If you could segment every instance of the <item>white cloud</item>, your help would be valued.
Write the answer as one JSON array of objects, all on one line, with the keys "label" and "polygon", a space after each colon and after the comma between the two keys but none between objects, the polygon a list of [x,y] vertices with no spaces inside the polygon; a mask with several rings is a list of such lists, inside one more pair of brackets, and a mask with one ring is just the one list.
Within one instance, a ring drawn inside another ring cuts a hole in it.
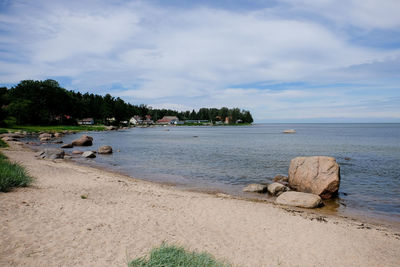
[{"label": "white cloud", "polygon": [[[277,83],[302,81],[309,82],[332,82],[371,81],[371,65],[390,66],[398,64],[400,49],[375,49],[358,46],[349,42],[347,34],[338,34],[331,26],[303,16],[303,12],[316,13],[338,24],[353,25],[363,28],[394,28],[400,25],[400,18],[394,13],[398,6],[399,1],[385,1],[379,6],[376,1],[350,1],[345,5],[332,1],[315,1],[303,0],[300,4],[296,1],[289,1],[288,13],[282,6],[257,11],[239,12],[204,7],[188,9],[164,8],[140,2],[119,2],[113,4],[103,1],[57,3],[53,1],[15,2],[8,13],[0,15],[1,28],[9,34],[0,37],[0,47],[4,50],[0,56],[0,79],[5,83],[17,82],[23,79],[42,79],[54,76],[66,76],[71,78],[73,86],[81,90],[101,90],[114,84],[121,84],[121,89],[112,93],[118,96],[164,107],[178,108],[208,106],[235,106],[254,109],[258,119],[270,117],[306,117],[321,113],[316,110],[328,106],[338,114],[332,103],[323,102],[322,97],[336,95],[330,90],[322,87],[317,90],[300,89],[288,90],[233,88],[233,86],[270,81]],[[341,91],[338,96],[344,104],[348,91]],[[385,77],[383,73],[375,72],[374,79]],[[293,113],[289,107],[301,107]]]}]

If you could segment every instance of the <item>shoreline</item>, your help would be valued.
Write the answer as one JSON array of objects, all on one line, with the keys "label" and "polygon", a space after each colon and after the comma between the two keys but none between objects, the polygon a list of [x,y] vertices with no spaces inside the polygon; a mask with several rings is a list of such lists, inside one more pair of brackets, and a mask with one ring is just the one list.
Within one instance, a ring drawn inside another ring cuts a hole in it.
[{"label": "shoreline", "polygon": [[[116,170],[109,166],[107,166],[94,162],[86,162],[75,160],[77,158],[73,157],[68,159],[63,160],[79,166],[88,167],[101,170],[111,174],[116,174],[124,176],[127,178],[150,183],[155,184],[170,186],[180,190],[192,192],[203,193],[211,195],[224,195],[229,198],[253,202],[259,202],[277,206],[286,209],[283,207],[274,203],[275,196],[265,197],[265,194],[249,193],[245,193],[241,191],[202,186],[195,183],[188,183],[170,182],[153,179],[144,179],[133,176],[120,170]],[[376,215],[372,213],[365,214],[365,211],[359,210],[353,208],[352,211],[345,212],[336,210],[333,206],[337,205],[331,201],[333,200],[326,200],[330,203],[322,207],[313,209],[309,209],[294,207],[286,207],[301,212],[322,215],[320,216],[336,217],[367,224],[375,225],[377,227],[385,227],[394,229],[400,231],[400,224],[398,220],[394,219],[387,215]],[[40,151],[41,145],[37,146],[31,146],[23,143],[24,148],[34,152]],[[161,127],[167,125],[154,125],[150,127]],[[89,132],[83,131],[79,133],[91,134]],[[102,131],[117,131],[113,130],[106,129]],[[169,125],[167,126],[177,127],[177,125]],[[79,132],[67,133],[70,134],[76,134]],[[126,130],[121,128],[116,130]]]},{"label": "shoreline", "polygon": [[[8,157],[24,166],[37,179],[31,187],[17,189],[9,193],[0,193],[0,233],[2,237],[0,243],[0,265],[25,265],[38,266],[45,263],[49,265],[112,266],[124,266],[127,260],[143,255],[163,241],[180,244],[191,250],[206,251],[235,265],[244,266],[342,265],[351,266],[395,266],[400,263],[400,235],[396,227],[379,226],[337,216],[322,216],[318,212],[279,206],[264,202],[241,199],[227,195],[196,192],[150,181],[146,181],[111,171],[83,165],[69,160],[48,161],[34,158],[34,152],[28,148],[10,143],[10,148],[1,150]],[[84,200],[80,198],[84,193],[89,197]]]}]

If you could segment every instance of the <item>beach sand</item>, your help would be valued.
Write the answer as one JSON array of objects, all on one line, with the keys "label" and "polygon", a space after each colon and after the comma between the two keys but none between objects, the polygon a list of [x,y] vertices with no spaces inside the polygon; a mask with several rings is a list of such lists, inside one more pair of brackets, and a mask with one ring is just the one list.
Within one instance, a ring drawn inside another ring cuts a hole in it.
[{"label": "beach sand", "polygon": [[203,193],[186,191],[169,186],[138,180],[118,174],[77,164],[64,160],[51,161],[35,159],[34,152],[14,144],[9,148],[1,151],[9,158],[23,165],[36,180],[31,187],[17,189],[8,193],[0,193],[0,266],[125,266],[130,259],[146,255],[151,249],[165,241],[171,244],[179,244],[190,250],[210,252],[218,259],[225,260],[237,266],[400,266],[400,236],[397,229],[368,224],[348,219],[330,216],[324,219],[312,212],[280,207],[272,204],[243,200]]}]

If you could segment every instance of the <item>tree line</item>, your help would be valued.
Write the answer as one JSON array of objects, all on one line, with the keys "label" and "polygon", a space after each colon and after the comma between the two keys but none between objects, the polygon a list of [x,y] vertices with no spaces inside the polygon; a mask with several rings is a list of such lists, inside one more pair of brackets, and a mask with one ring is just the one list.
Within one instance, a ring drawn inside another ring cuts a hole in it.
[{"label": "tree line", "polygon": [[237,108],[229,109],[225,107],[219,109],[215,108],[202,108],[197,111],[179,111],[168,109],[154,109],[144,104],[138,105],[134,105],[127,103],[119,97],[112,97],[109,93],[102,97],[101,95],[69,91],[61,87],[57,81],[49,79],[44,81],[24,80],[12,88],[0,87],[0,124],[4,124],[11,123],[21,125],[49,125],[60,124],[69,125],[76,124],[76,119],[89,118],[93,118],[96,123],[107,123],[109,118],[114,118],[117,125],[119,122],[129,120],[132,116],[137,115],[144,117],[149,114],[154,121],[160,119],[164,116],[176,116],[181,120],[195,120],[224,121],[227,116],[231,122],[240,121],[244,123],[253,123],[253,118],[249,111]]}]

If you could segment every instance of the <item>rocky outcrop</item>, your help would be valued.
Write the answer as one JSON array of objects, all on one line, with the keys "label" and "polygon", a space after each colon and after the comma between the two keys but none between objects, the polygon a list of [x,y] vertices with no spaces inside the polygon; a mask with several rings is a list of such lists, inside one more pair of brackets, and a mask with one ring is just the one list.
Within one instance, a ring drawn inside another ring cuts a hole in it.
[{"label": "rocky outcrop", "polygon": [[91,146],[93,143],[93,138],[91,136],[83,135],[79,138],[77,140],[76,138],[73,142],[72,140],[72,145],[75,146]]},{"label": "rocky outcrop", "polygon": [[297,157],[292,160],[289,169],[289,187],[297,191],[319,195],[324,199],[330,198],[336,194],[337,194],[340,184],[340,168],[334,157],[317,156],[312,157]]},{"label": "rocky outcrop", "polygon": [[276,203],[282,205],[292,206],[304,208],[315,208],[320,206],[324,204],[323,203],[321,199],[322,198],[317,195],[308,193],[289,191],[290,192],[285,192],[280,195],[276,200]]},{"label": "rocky outcrop", "polygon": [[63,159],[65,154],[65,153],[63,150],[59,149],[46,149],[44,150],[39,152],[34,156],[36,156],[43,159]]},{"label": "rocky outcrop", "polygon": [[278,196],[284,192],[289,191],[289,188],[287,186],[283,185],[280,183],[275,182],[267,186],[269,187],[267,188],[269,193],[274,196]]},{"label": "rocky outcrop", "polygon": [[103,146],[99,147],[98,152],[100,154],[111,154],[113,151],[111,146],[105,145],[107,146]]},{"label": "rocky outcrop", "polygon": [[62,148],[73,148],[73,145],[71,144],[65,144],[60,147]]},{"label": "rocky outcrop", "polygon": [[269,186],[262,184],[250,184],[246,186],[243,190],[245,192],[250,192],[263,193],[267,191],[267,187]]},{"label": "rocky outcrop", "polygon": [[96,154],[92,151],[85,151],[84,153],[83,151],[82,157],[89,158],[95,158],[96,156]]}]

